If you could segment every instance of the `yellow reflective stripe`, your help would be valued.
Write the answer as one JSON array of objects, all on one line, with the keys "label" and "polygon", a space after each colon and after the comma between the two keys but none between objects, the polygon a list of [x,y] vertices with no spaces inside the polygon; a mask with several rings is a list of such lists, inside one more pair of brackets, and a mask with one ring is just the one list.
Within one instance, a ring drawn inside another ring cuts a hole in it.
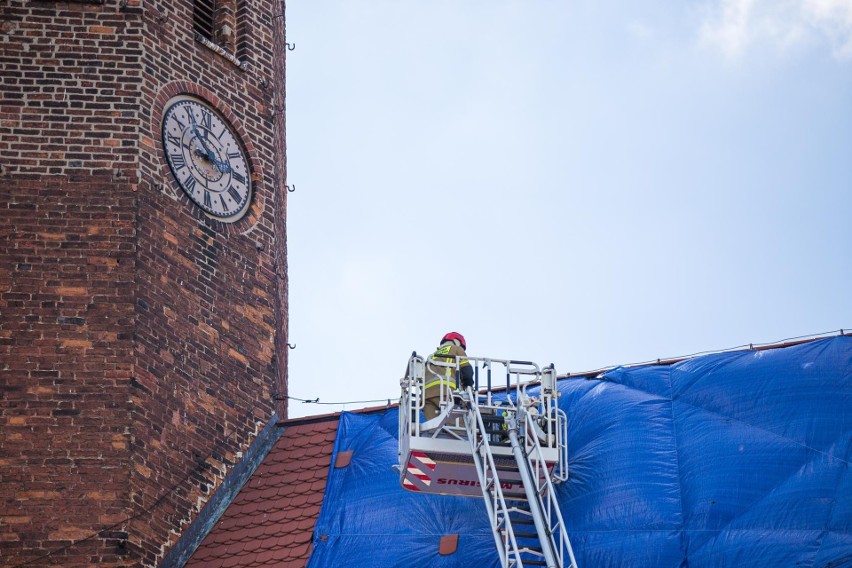
[{"label": "yellow reflective stripe", "polygon": [[454,389],[456,388],[456,384],[451,381],[447,381],[437,380],[429,383],[424,386],[424,390],[434,386],[438,385],[442,383],[447,383],[450,388]]},{"label": "yellow reflective stripe", "polygon": [[[458,360],[458,367],[470,366],[469,360],[465,358],[458,358],[454,355],[449,355],[454,345],[446,345],[438,348],[429,358],[433,361],[439,361],[447,363],[453,363]],[[455,367],[446,366],[440,365],[440,371],[433,371],[437,374],[442,374],[447,378],[442,381],[438,380],[429,383],[424,388],[430,387],[442,382],[447,382],[452,388],[456,389],[456,383],[451,379],[455,378]]]}]

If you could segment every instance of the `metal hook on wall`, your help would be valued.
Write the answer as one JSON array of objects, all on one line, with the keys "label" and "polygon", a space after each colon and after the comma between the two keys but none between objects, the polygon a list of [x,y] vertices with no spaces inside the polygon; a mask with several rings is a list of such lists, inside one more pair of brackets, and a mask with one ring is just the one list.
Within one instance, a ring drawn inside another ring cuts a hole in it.
[{"label": "metal hook on wall", "polygon": [[287,185],[285,185],[285,187],[289,193],[291,193],[295,192],[296,188],[294,183],[291,190],[291,186]]},{"label": "metal hook on wall", "polygon": [[287,347],[292,350],[295,350],[296,346],[296,344],[291,344],[287,343]]},{"label": "metal hook on wall", "polygon": [[285,42],[285,45],[288,50],[291,51],[295,50],[296,47],[294,42],[293,44],[287,43]]}]

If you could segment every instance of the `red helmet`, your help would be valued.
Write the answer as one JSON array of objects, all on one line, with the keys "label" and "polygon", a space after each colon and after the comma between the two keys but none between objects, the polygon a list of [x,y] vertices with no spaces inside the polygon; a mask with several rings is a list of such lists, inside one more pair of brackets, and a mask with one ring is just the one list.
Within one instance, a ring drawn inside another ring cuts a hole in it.
[{"label": "red helmet", "polygon": [[460,334],[456,332],[449,332],[442,337],[441,343],[449,341],[458,340],[462,349],[466,349],[466,342],[464,337]]}]

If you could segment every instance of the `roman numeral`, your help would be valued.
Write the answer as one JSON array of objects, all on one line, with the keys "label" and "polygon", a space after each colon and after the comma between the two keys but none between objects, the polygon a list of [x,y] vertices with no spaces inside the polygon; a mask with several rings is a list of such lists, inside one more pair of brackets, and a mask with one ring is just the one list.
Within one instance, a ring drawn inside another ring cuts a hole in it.
[{"label": "roman numeral", "polygon": [[205,191],[204,194],[204,203],[206,207],[211,208],[212,208],[212,199],[211,195],[209,191]]},{"label": "roman numeral", "polygon": [[209,112],[203,111],[201,113],[201,123],[204,128],[208,130],[212,130],[212,116]]},{"label": "roman numeral", "polygon": [[169,133],[166,133],[167,142],[179,147],[181,146],[181,142],[179,138]]},{"label": "roman numeral", "polygon": [[177,169],[181,169],[186,166],[186,162],[183,154],[170,154],[169,157],[173,165]]},{"label": "roman numeral", "polygon": [[238,204],[242,201],[242,197],[234,187],[235,186],[230,186],[227,191],[228,193],[234,201]]},{"label": "roman numeral", "polygon": [[244,176],[235,171],[232,171],[232,178],[236,180],[238,182],[244,185],[245,185],[246,179]]},{"label": "roman numeral", "polygon": [[184,181],[184,186],[186,190],[190,191],[194,190],[195,187],[197,182],[195,178],[191,176],[187,176],[189,177]]},{"label": "roman numeral", "polygon": [[228,158],[233,159],[240,158],[241,156],[240,152],[231,152],[227,154]]},{"label": "roman numeral", "polygon": [[219,195],[222,207],[225,212],[228,212],[228,207],[222,194]]}]

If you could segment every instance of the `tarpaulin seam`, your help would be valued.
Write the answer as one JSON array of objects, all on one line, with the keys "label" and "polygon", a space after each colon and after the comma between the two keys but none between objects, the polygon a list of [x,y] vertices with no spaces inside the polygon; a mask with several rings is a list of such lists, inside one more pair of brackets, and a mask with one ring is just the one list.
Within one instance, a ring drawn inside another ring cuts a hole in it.
[{"label": "tarpaulin seam", "polygon": [[[598,381],[598,383],[590,386],[591,387],[581,393],[576,397],[576,401],[579,401],[586,397],[591,392],[600,386],[601,382],[608,382],[606,381]],[[557,389],[563,382],[567,383],[567,379],[559,379],[557,382]],[[560,390],[560,397],[568,394]],[[620,384],[612,381],[608,381],[614,384]]]},{"label": "tarpaulin seam", "polygon": [[666,376],[669,387],[669,394],[668,401],[672,424],[672,436],[675,446],[675,467],[677,470],[677,499],[680,506],[680,537],[681,563],[688,561],[689,555],[689,541],[684,538],[684,526],[686,522],[686,514],[683,503],[683,471],[680,465],[680,436],[678,435],[677,420],[675,417],[674,400],[674,388],[672,385],[672,367],[670,364],[666,370]]},{"label": "tarpaulin seam", "polygon": [[[696,554],[701,550],[716,542],[713,540],[723,535],[721,533],[729,534],[757,532],[764,535],[767,532],[765,528],[754,528],[752,529],[718,529],[712,530],[708,529],[700,532],[714,532],[718,533],[713,538],[709,539],[695,550],[694,553]],[[828,531],[821,529],[775,529],[778,531],[782,531],[785,533],[819,533],[823,534],[823,538]],[[814,554],[814,562],[815,562],[818,554]]]},{"label": "tarpaulin seam", "polygon": [[[849,462],[845,459],[829,453],[827,451],[812,447],[800,441],[757,425],[752,424],[744,420],[715,411],[679,399],[680,404],[729,420],[775,437],[799,446],[808,450],[825,456],[831,459],[835,459],[849,466]],[[829,445],[829,447],[834,446],[839,440],[834,438]]]},{"label": "tarpaulin seam", "polygon": [[[824,456],[829,462],[836,460],[848,466],[850,462],[825,451],[819,450],[799,441],[748,422],[680,399],[680,403],[688,407],[700,410],[709,414],[719,416],[779,439],[800,446],[809,452],[806,458],[786,479],[796,475],[801,468],[819,456]],[[751,503],[742,513],[731,518],[721,527],[709,531],[720,534],[751,530],[766,530],[764,529],[731,529],[730,525],[745,514],[751,511],[760,503],[770,496],[779,485],[775,484],[767,493]],[[819,552],[829,531],[822,529],[784,529],[805,532],[816,532],[821,534],[820,542],[813,560],[812,567],[815,563]],[[813,346],[817,348],[821,342],[820,354],[824,353],[834,338],[830,338],[824,341],[817,341]],[[678,475],[680,480],[681,470],[679,462],[680,456],[680,441],[679,436],[676,440],[678,460]],[[832,513],[837,501],[836,496],[832,500],[827,520],[830,524]],[[697,552],[709,545],[714,539],[710,539],[701,544],[694,552]],[[672,390],[671,401],[674,420],[674,407],[673,403],[674,395],[670,372],[669,371],[670,386]],[[843,436],[837,439],[833,439],[829,447],[833,446],[841,440]],[[681,478],[677,492],[681,493],[683,482]],[[674,427],[677,428],[677,421],[674,421]],[[839,475],[843,475],[842,470]],[[731,362],[732,359],[725,362]]]},{"label": "tarpaulin seam", "polygon": [[[810,454],[804,462],[784,480],[787,481],[796,476],[801,469],[809,464],[814,462],[814,458],[818,458],[821,456]],[[752,503],[751,507],[757,506],[773,493],[773,491],[779,488],[783,484],[779,482],[775,484],[771,491]],[[829,509],[826,521],[830,523],[832,511],[835,503],[836,503],[836,498],[831,500],[833,501]],[[837,472],[836,478],[839,478],[843,475],[843,471],[841,470]],[[733,517],[729,523],[734,521],[738,517]]]},{"label": "tarpaulin seam", "polygon": [[[823,545],[828,535],[832,532],[830,528],[825,531],[820,540],[817,549],[813,562],[812,567],[816,565],[816,562]],[[829,528],[833,517],[834,509],[837,503],[837,498],[835,497],[832,501],[829,509],[828,516]],[[840,474],[841,476],[845,473],[841,472]]]},{"label": "tarpaulin seam", "polygon": [[[848,465],[845,459],[836,458],[830,454],[817,450],[799,442],[777,434],[770,431],[733,418],[726,417],[746,426],[780,439],[801,446],[810,452],[805,460],[795,468],[787,479],[795,475],[798,470],[819,455],[826,457],[829,461],[833,458]],[[727,532],[754,530],[767,530],[765,529],[737,529],[727,528],[735,521],[751,510],[770,495],[779,485],[775,484],[769,491],[756,500],[748,504],[747,508],[740,514],[732,517],[722,526],[714,529],[708,529],[701,531],[683,530],[687,532],[715,532],[719,534]],[[790,530],[808,532],[817,532],[824,533],[826,529],[778,529],[782,530]],[[696,553],[713,542],[712,539],[701,544],[691,553]],[[680,494],[683,486],[680,464],[678,463],[678,476],[680,480],[678,488]],[[703,408],[681,401],[684,405],[703,410]],[[678,448],[678,462],[679,457],[680,439],[675,441]],[[718,414],[710,411],[706,411],[711,414]],[[832,508],[836,501],[835,499],[832,504]]]},{"label": "tarpaulin seam", "polygon": [[[751,512],[756,506],[767,498],[780,485],[776,484],[765,494],[758,499],[749,504],[747,508],[742,513],[732,517],[723,526],[713,529],[706,529],[706,532],[729,533],[741,532],[754,530],[766,532],[766,527],[756,528],[729,528],[732,523],[739,519],[745,514]],[[822,533],[824,538],[826,532],[829,532],[825,529],[784,528],[776,528],[775,530],[787,532],[799,532]],[[710,544],[713,540],[707,540],[695,550],[696,553]],[[802,465],[806,464],[811,460],[806,460]],[[802,467],[800,466],[796,471]]]},{"label": "tarpaulin seam", "polygon": [[[647,394],[648,395],[660,399],[672,399],[671,394],[669,397],[665,397],[661,394],[631,385],[620,382],[612,378],[607,378],[605,382],[608,382],[614,385],[620,386],[626,389]],[[664,369],[668,372],[670,372],[670,366],[659,366],[659,369]],[[649,367],[646,369],[652,369],[655,367]],[[671,385],[669,385],[670,389],[671,392]],[[590,391],[595,389],[590,389]]]},{"label": "tarpaulin seam", "polygon": [[678,422],[675,416],[675,410],[673,402],[674,392],[672,382],[671,365],[666,372],[669,391],[669,396],[668,401],[671,415],[672,431],[675,447],[675,466],[677,471],[678,487],[677,485],[678,499],[680,510],[680,548],[682,555],[682,561],[688,561],[688,549],[689,541],[685,537],[684,529],[686,521],[686,512],[684,507],[683,490],[683,483],[681,461],[681,447],[680,438],[678,430]]}]

